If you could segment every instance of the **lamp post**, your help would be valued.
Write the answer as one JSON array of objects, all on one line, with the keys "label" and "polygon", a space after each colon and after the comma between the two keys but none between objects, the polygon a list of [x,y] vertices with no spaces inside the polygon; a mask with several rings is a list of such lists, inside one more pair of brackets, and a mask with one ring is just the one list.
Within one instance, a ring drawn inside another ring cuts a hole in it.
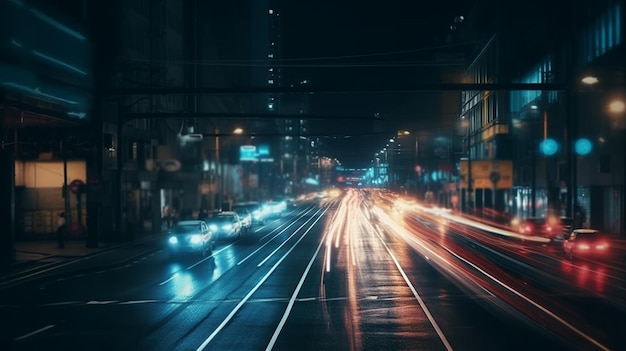
[{"label": "lamp post", "polygon": [[[626,108],[626,103],[621,99],[613,99],[608,105],[608,111],[615,124],[620,126],[621,134],[620,138],[623,144],[621,148],[622,150],[622,179],[623,177],[622,186],[622,214],[626,208],[626,114],[625,116]],[[626,237],[626,218],[621,215],[621,231],[620,235],[622,238]]]}]

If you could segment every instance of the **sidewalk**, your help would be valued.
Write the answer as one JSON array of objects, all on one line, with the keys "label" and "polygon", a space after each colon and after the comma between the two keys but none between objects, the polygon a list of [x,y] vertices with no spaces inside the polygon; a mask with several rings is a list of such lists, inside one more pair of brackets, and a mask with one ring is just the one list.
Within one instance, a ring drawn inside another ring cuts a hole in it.
[{"label": "sidewalk", "polygon": [[19,241],[15,243],[15,260],[8,268],[0,273],[0,288],[17,280],[23,280],[27,277],[34,277],[42,274],[54,268],[64,267],[68,269],[85,270],[119,264],[144,254],[157,250],[162,247],[164,233],[142,233],[137,236],[134,241],[122,242],[113,242],[107,241],[101,242],[94,248],[86,247],[86,241],[82,239],[73,239],[66,242],[64,248],[58,248],[56,240],[41,240]]}]

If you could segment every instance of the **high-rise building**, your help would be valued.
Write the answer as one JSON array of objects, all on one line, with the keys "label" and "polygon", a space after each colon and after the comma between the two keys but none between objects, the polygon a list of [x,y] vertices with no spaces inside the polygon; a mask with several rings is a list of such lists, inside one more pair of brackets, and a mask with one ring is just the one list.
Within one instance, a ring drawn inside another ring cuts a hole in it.
[{"label": "high-rise building", "polygon": [[[495,1],[483,0],[467,18],[473,41],[482,43],[475,48],[465,75],[466,82],[507,85],[511,83],[540,84],[560,84],[561,88],[552,90],[484,90],[464,91],[462,95],[462,119],[467,128],[467,157],[486,166],[492,171],[470,177],[474,186],[477,207],[491,207],[520,216],[544,216],[551,213],[573,217],[580,216],[578,225],[626,233],[626,222],[621,214],[626,206],[625,174],[623,166],[626,153],[624,145],[624,112],[611,107],[611,103],[624,104],[625,44],[624,1],[597,1],[592,3],[550,2],[530,1],[514,10]],[[513,181],[501,188],[502,183],[484,176],[499,171],[494,167],[502,161],[513,162],[506,176]],[[528,25],[527,18],[533,18],[532,26]]]}]

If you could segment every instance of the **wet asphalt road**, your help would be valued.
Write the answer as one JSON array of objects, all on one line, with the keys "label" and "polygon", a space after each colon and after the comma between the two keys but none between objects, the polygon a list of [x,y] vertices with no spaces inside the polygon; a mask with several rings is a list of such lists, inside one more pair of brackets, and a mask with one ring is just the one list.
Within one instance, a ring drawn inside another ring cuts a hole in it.
[{"label": "wet asphalt road", "polygon": [[[625,325],[623,307],[618,297],[623,294],[622,266],[591,262],[564,262],[552,247],[503,240],[427,212],[396,212],[381,200],[385,195],[349,191],[340,197],[301,205],[261,227],[257,227],[240,240],[217,242],[211,257],[194,256],[172,259],[162,246],[132,261],[86,271],[51,274],[1,290],[0,314],[3,350],[403,350],[525,350],[620,349],[619,333]],[[594,314],[601,310],[603,319]]]}]

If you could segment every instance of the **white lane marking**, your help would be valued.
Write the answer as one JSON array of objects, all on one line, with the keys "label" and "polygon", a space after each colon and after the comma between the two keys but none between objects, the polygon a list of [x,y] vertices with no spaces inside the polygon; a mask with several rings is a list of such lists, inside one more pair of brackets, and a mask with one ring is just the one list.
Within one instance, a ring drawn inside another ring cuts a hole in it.
[{"label": "white lane marking", "polygon": [[[257,267],[260,267],[272,257],[282,246],[286,245],[289,240],[297,234],[300,230],[301,229],[315,217],[312,217],[316,215],[322,210],[321,208],[316,211],[316,213],[312,216],[299,227],[285,240],[274,250],[263,260],[258,264],[257,263]],[[307,232],[308,234],[308,229],[307,231],[302,235],[306,235]]]},{"label": "white lane marking", "polygon": [[166,284],[174,279],[178,276],[178,272],[175,273],[168,279],[160,283],[159,286],[165,285]]},{"label": "white lane marking", "polygon": [[83,301],[66,301],[64,302],[60,302],[43,304],[42,306],[45,307],[52,307],[56,306],[71,305],[82,304],[85,302]]},{"label": "white lane marking", "polygon": [[55,327],[55,325],[49,325],[44,327],[29,333],[21,336],[14,339],[16,341],[22,340],[49,329]]},{"label": "white lane marking", "polygon": [[[306,236],[306,232],[294,244],[270,269],[237,305],[233,309],[230,313],[222,322],[202,343],[195,351],[203,351],[215,337],[232,319],[241,308],[262,285],[267,280],[286,258],[304,238]],[[321,219],[328,208],[326,208],[322,214],[317,218],[315,222],[311,224],[311,228]]]},{"label": "white lane marking", "polygon": [[123,305],[140,304],[153,303],[160,302],[160,300],[134,300],[132,301],[127,301],[119,302],[119,304]]},{"label": "white lane marking", "polygon": [[405,272],[400,265],[397,259],[387,244],[379,234],[377,231],[376,234],[394,262],[397,268],[401,274],[407,285],[408,285],[424,312],[436,331],[440,339],[448,351],[453,349],[451,345],[445,336],[443,332],[429,310],[418,292],[409,279]]},{"label": "white lane marking", "polygon": [[195,263],[191,265],[186,268],[188,270],[190,270],[202,263],[214,257],[214,256],[213,252],[211,255],[207,256]]},{"label": "white lane marking", "polygon": [[[458,259],[464,262],[478,271],[491,280],[522,299],[526,301],[557,321],[603,350],[611,350],[603,345],[601,343],[569,323],[554,313],[538,303],[516,290],[512,287],[499,280],[479,267],[448,248],[444,247],[445,250]],[[443,257],[436,253],[426,246],[420,241],[411,236],[401,235],[404,237],[420,246],[431,253],[442,261],[447,262]],[[495,296],[483,286],[479,286],[489,294]],[[392,230],[398,232],[398,228],[392,228]]]},{"label": "white lane marking", "polygon": [[86,305],[101,305],[114,304],[120,302],[117,300],[107,300],[101,301],[97,300],[87,301]]},{"label": "white lane marking", "polygon": [[[293,308],[293,306],[305,280],[316,258],[325,242],[324,237],[319,243],[317,248],[311,258],[290,298],[289,302],[286,309],[267,346],[265,350],[272,350]],[[322,217],[320,216],[307,231],[303,234],[301,238],[307,235],[310,230],[312,229],[315,224]]]},{"label": "white lane marking", "polygon": [[473,263],[469,261],[447,248],[445,248],[446,250],[459,259],[472,267],[493,281],[537,308],[573,331],[598,347],[603,350],[610,350],[610,349],[594,339],[551,311],[541,305],[503,282],[485,271]]},{"label": "white lane marking", "polygon": [[[268,245],[272,240],[279,236],[296,223],[297,222],[293,221],[287,226],[281,230],[269,240],[265,243],[259,247],[247,256],[237,263],[237,265],[240,265],[249,259],[253,256],[264,247]],[[300,219],[312,211],[313,211],[314,208],[312,208],[300,216],[297,220]],[[266,237],[278,230],[280,228],[277,228],[267,235]]]}]

